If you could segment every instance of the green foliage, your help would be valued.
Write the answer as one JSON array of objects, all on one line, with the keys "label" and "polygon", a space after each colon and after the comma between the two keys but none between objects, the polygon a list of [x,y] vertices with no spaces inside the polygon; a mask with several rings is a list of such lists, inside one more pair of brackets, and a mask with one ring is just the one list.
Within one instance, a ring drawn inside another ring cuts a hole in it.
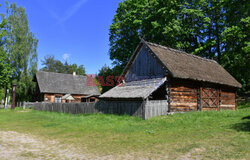
[{"label": "green foliage", "polygon": [[42,60],[42,64],[44,67],[40,70],[44,71],[60,73],[64,73],[71,74],[74,72],[79,75],[86,75],[86,73],[85,69],[83,65],[72,64],[68,64],[67,61],[63,64],[60,60],[56,60],[54,56],[52,55],[48,55],[44,57],[44,60]]},{"label": "green foliage", "polygon": [[249,90],[250,82],[249,83],[250,75],[249,70],[250,66],[249,59],[249,55],[250,51],[249,46],[249,5],[248,1],[244,1],[238,0],[234,1],[228,0],[219,1],[215,0],[190,0],[180,0],[176,1],[168,0],[125,0],[120,2],[115,15],[113,19],[113,23],[110,27],[110,35],[109,39],[110,43],[110,58],[118,68],[124,68],[141,38],[156,43],[181,50],[204,57],[216,60],[228,70],[243,86],[242,91]]},{"label": "green foliage", "polygon": [[9,85],[12,72],[13,71],[9,63],[8,64],[8,60],[5,52],[1,47],[0,50],[0,88],[4,88],[9,86],[7,85]]},{"label": "green foliage", "polygon": [[5,46],[7,54],[12,65],[15,69],[14,79],[19,80],[21,73],[23,73],[26,75],[35,73],[37,69],[37,47],[38,41],[34,36],[34,35],[29,29],[27,16],[23,7],[18,7],[15,3],[11,3],[11,4],[6,3],[7,7],[6,8],[6,16],[7,22],[6,27]]},{"label": "green foliage", "polygon": [[16,96],[17,101],[21,102],[26,101],[33,101],[35,100],[36,90],[36,82],[33,81],[33,77],[23,74],[20,75],[20,79],[17,83]]},{"label": "green foliage", "polygon": [[35,73],[37,69],[37,48],[38,40],[34,36],[34,35],[29,29],[27,16],[23,7],[19,7],[14,3],[8,4],[10,3],[6,2],[6,14],[2,14],[2,20],[3,18],[4,27],[1,23],[0,28],[3,28],[4,32],[1,32],[0,65],[0,88],[5,87],[9,87],[10,89],[12,79],[17,82],[17,94],[16,101],[31,101],[32,93],[35,88],[35,84],[32,80]]},{"label": "green foliage", "polygon": [[0,89],[0,103],[1,105],[3,98],[4,100],[5,95],[5,91],[2,87],[2,89]]},{"label": "green foliage", "polygon": [[182,159],[186,155],[191,159],[196,159],[198,154],[199,159],[214,159],[215,155],[217,159],[249,159],[249,140],[250,136],[249,131],[249,120],[250,110],[247,108],[234,111],[220,111],[198,112],[190,112],[183,114],[177,114],[157,117],[147,120],[143,120],[137,117],[132,117],[125,115],[119,116],[115,115],[101,114],[72,115],[68,114],[15,109],[15,111],[5,110],[0,110],[0,125],[2,131],[15,131],[20,133],[29,134],[42,138],[53,140],[72,147],[76,146],[80,150],[86,150],[87,147],[90,153],[95,153],[96,156],[112,155],[117,158],[116,156],[124,155],[126,160],[128,156],[131,159],[145,159],[167,159]]},{"label": "green foliage", "polygon": [[[113,70],[109,67],[106,65],[104,65],[99,71],[98,76],[102,77],[104,79],[104,83],[106,83],[106,78],[109,76],[113,76],[114,74],[113,75]],[[114,87],[115,86],[100,86],[101,88],[101,93],[104,93],[110,89]]]},{"label": "green foliage", "polygon": [[6,30],[4,28],[6,25],[6,19],[5,19],[2,17],[0,25],[0,101],[4,98],[5,92],[4,88],[9,88],[10,80],[11,82],[11,77],[13,73],[13,68],[11,66],[6,53],[4,50],[4,42],[3,38],[6,34]]},{"label": "green foliage", "polygon": [[123,69],[122,65],[117,65],[112,68],[108,67],[110,66],[104,65],[99,71],[98,75],[96,76],[99,76],[103,78],[105,84],[110,84],[112,83],[108,82],[109,81],[111,77],[108,78],[109,80],[107,81],[107,77],[109,76],[113,76],[114,83],[113,85],[99,86],[101,93],[104,93],[114,87],[118,84],[123,80],[123,77],[119,77],[121,76],[121,71],[122,73]]}]

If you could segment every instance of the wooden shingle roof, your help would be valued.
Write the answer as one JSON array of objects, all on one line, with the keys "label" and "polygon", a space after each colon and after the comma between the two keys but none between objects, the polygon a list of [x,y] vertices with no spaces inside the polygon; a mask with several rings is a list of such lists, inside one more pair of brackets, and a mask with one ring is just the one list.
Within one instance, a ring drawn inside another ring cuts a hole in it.
[{"label": "wooden shingle roof", "polygon": [[66,74],[50,72],[39,71],[36,73],[36,77],[41,94],[42,93],[52,93],[71,94],[75,94],[94,95],[100,95],[100,93],[97,86],[88,86],[87,83],[87,78],[86,76],[78,75]]},{"label": "wooden shingle roof", "polygon": [[147,97],[161,86],[166,80],[166,78],[156,78],[152,79],[147,79],[143,80],[135,81],[128,82],[115,87],[101,95],[100,98],[106,98],[113,99],[111,98],[120,99],[126,98],[135,99],[143,99],[147,98]]}]

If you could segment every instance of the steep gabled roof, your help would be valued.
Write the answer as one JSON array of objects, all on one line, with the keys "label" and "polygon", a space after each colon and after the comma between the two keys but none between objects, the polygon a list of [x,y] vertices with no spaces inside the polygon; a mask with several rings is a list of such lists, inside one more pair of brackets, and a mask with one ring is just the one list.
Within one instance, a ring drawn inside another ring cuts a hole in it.
[{"label": "steep gabled roof", "polygon": [[39,71],[36,73],[36,77],[41,94],[42,93],[52,93],[71,94],[75,94],[94,95],[100,95],[100,93],[97,87],[98,86],[87,86],[87,78],[86,76],[78,75],[66,74],[50,72]]},{"label": "steep gabled roof", "polygon": [[235,87],[241,87],[241,84],[236,80],[219,64],[213,60],[207,59],[184,52],[163,46],[154,43],[146,42],[142,40],[135,52],[130,61],[124,70],[123,75],[124,76],[135,59],[140,47],[144,44],[154,57],[162,66],[169,74],[175,78],[188,79],[193,80],[213,83],[225,85]]}]

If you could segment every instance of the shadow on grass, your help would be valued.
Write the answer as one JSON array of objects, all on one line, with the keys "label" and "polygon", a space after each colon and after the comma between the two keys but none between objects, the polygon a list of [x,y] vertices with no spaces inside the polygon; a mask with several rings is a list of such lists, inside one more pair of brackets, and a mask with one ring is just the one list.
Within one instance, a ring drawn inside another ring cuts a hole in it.
[{"label": "shadow on grass", "polygon": [[243,117],[242,120],[249,119],[250,119],[250,116],[245,116],[247,117]]},{"label": "shadow on grass", "polygon": [[245,121],[243,122],[234,124],[232,127],[232,129],[234,129],[238,131],[250,132],[250,116],[247,116],[240,119]]}]

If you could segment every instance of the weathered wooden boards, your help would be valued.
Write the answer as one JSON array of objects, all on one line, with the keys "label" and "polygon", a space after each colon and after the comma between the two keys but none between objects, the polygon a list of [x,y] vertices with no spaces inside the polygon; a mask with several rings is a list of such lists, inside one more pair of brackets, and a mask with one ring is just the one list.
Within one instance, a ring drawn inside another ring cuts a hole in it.
[{"label": "weathered wooden boards", "polygon": [[172,81],[170,89],[170,110],[171,112],[184,111],[190,111],[197,110],[197,90],[194,84],[186,82],[187,83],[175,81]]},{"label": "weathered wooden boards", "polygon": [[151,101],[146,101],[145,106],[145,113],[144,118],[147,119],[151,118],[152,117],[163,115],[167,115],[168,111],[168,101],[166,100],[149,100]]},{"label": "weathered wooden boards", "polygon": [[133,116],[138,116],[143,118],[144,113],[143,115],[144,102],[142,101],[99,101],[96,105],[97,109],[103,113],[114,114],[122,115],[125,114]]},{"label": "weathered wooden boards", "polygon": [[148,52],[144,46],[140,49],[140,50],[137,56],[132,65],[131,65],[129,70],[125,77],[126,81],[132,81],[144,79],[153,78],[165,77],[165,72],[162,68]]},{"label": "weathered wooden boards", "polygon": [[223,89],[221,90],[220,103],[220,108],[223,109],[231,109],[235,110],[237,106],[236,101],[236,93],[229,90]]},{"label": "weathered wooden boards", "polygon": [[116,114],[121,115],[125,114],[134,116],[138,116],[143,118],[144,112],[143,110],[144,102],[140,101],[128,102],[106,101],[98,101],[100,102],[90,103],[40,103],[35,103],[34,105],[34,109],[37,110],[54,112],[58,112],[76,114],[97,113],[101,113]]},{"label": "weathered wooden boards", "polygon": [[34,105],[34,109],[36,110],[47,111],[54,112],[69,113],[73,114],[88,113],[96,113],[100,112],[95,108],[95,103],[35,103]]},{"label": "weathered wooden boards", "polygon": [[185,111],[203,110],[204,111],[213,110],[230,109],[235,110],[236,108],[236,97],[235,90],[231,88],[218,86],[197,84],[193,83],[190,81],[183,81],[185,80],[180,81],[176,80],[177,81],[172,81],[170,89],[170,112]]},{"label": "weathered wooden boards", "polygon": [[35,103],[34,105],[34,109],[37,110],[55,112],[67,113],[76,114],[97,113],[115,114],[122,115],[126,114],[128,115],[142,117],[140,118],[147,119],[156,116],[162,115],[166,115],[168,110],[168,104],[167,100],[154,100],[150,101],[99,101],[95,103]]}]

